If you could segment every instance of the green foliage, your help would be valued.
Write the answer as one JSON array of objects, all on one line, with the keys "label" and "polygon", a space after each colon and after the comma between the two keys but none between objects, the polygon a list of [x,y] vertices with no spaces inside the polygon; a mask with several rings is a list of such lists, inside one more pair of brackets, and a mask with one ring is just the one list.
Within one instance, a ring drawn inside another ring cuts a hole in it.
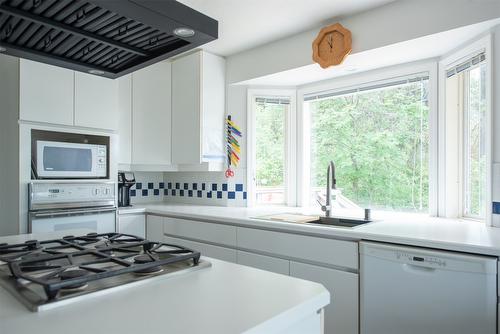
[{"label": "green foliage", "polygon": [[258,103],[256,107],[256,164],[256,179],[258,187],[266,187],[283,186],[284,182],[285,144],[285,118],[288,111],[288,105],[283,105],[267,103]]},{"label": "green foliage", "polygon": [[305,102],[311,113],[311,187],[326,187],[326,168],[329,161],[334,160],[337,168],[337,184],[343,195],[360,205],[386,209],[425,211],[428,206],[428,158],[429,134],[427,96],[427,82],[423,81],[387,89],[371,91],[310,102]]}]

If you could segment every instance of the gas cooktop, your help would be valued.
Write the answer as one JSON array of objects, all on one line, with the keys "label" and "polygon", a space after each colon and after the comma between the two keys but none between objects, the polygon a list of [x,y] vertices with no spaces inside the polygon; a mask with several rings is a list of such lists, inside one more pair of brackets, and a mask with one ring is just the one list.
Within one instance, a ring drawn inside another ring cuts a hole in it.
[{"label": "gas cooktop", "polygon": [[148,283],[165,275],[178,274],[210,266],[209,262],[200,260],[200,252],[183,247],[159,242],[152,242],[136,236],[117,233],[102,234],[92,233],[82,236],[69,236],[59,239],[40,241],[32,240],[19,244],[0,244],[0,284],[32,310],[38,311],[93,296],[101,292]]}]

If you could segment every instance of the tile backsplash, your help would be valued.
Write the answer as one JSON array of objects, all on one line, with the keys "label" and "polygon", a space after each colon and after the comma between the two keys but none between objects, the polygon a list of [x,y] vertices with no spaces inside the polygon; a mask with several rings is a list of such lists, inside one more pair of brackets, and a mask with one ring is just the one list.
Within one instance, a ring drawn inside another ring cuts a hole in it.
[{"label": "tile backsplash", "polygon": [[164,185],[163,176],[163,172],[135,172],[134,175],[135,175],[136,183],[130,190],[131,200],[132,204],[148,202],[157,201],[164,201],[163,193]]},{"label": "tile backsplash", "polygon": [[242,173],[237,174],[234,178],[226,179],[224,173],[216,172],[167,172],[163,173],[151,172],[135,172],[136,183],[131,189],[131,203],[133,204],[156,201],[164,201],[174,203],[182,203],[206,205],[227,206],[246,206],[247,200],[247,194],[243,180]]}]

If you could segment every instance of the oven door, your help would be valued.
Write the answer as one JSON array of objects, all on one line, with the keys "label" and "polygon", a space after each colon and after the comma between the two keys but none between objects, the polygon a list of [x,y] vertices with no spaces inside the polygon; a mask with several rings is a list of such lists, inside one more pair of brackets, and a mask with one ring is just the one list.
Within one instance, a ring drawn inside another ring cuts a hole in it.
[{"label": "oven door", "polygon": [[107,176],[107,149],[105,145],[86,144],[63,142],[47,141],[39,140],[36,142],[37,158],[36,165],[38,178],[102,178]]},{"label": "oven door", "polygon": [[68,231],[81,229],[85,229],[100,233],[116,232],[116,207],[111,208],[95,208],[77,209],[65,210],[43,211],[31,212],[29,216],[29,233],[41,233],[68,230]]}]

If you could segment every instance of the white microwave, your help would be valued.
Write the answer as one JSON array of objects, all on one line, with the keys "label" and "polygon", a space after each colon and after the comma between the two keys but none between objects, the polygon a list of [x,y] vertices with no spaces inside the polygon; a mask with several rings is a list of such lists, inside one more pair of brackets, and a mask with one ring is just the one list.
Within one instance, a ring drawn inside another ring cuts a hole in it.
[{"label": "white microwave", "polygon": [[33,178],[40,179],[104,179],[109,177],[109,137],[79,134],[55,132],[32,130],[32,160]]}]

